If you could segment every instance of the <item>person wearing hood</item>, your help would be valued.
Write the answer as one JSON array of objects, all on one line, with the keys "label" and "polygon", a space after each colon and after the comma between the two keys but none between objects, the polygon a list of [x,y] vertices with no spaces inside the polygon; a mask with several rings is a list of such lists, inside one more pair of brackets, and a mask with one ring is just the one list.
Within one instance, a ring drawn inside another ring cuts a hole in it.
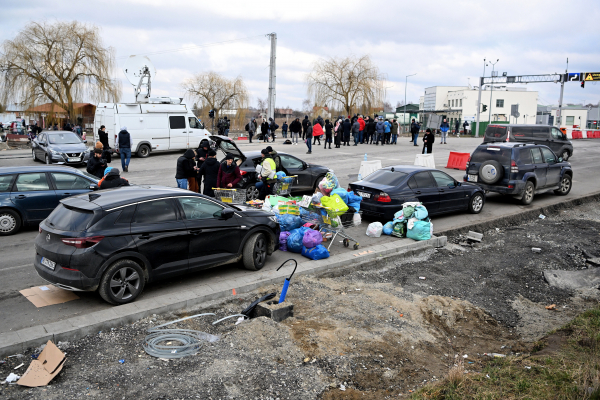
[{"label": "person wearing hood", "polygon": [[391,128],[392,124],[391,123],[388,119],[385,119],[384,124],[384,135],[385,143],[388,144],[390,143],[391,137]]},{"label": "person wearing hood", "polygon": [[384,145],[385,135],[385,125],[382,117],[378,117],[380,118],[376,124],[376,135],[377,133],[376,145],[378,145],[380,140],[382,145]]},{"label": "person wearing hood", "polygon": [[108,150],[110,148],[109,143],[108,134],[106,131],[105,125],[101,125],[100,129],[98,131],[98,136],[99,140],[103,145],[103,149]]},{"label": "person wearing hood", "polygon": [[131,156],[131,150],[133,146],[132,139],[130,134],[127,130],[127,126],[123,126],[120,131],[118,135],[116,144],[117,150],[120,154],[121,161],[122,167],[124,172],[128,172],[128,167],[130,162]]},{"label": "person wearing hood", "polygon": [[271,146],[267,146],[266,149],[269,153],[270,158],[275,162],[276,169],[274,170],[277,172],[282,171],[286,173],[286,175],[288,175],[288,171],[284,168],[281,161],[281,157],[278,154]]},{"label": "person wearing hood", "polygon": [[358,119],[359,125],[359,129],[358,142],[362,144],[364,143],[364,132],[366,124],[364,120],[362,115],[359,115]]},{"label": "person wearing hood", "polygon": [[307,118],[306,120],[307,127],[306,130],[306,143],[308,148],[308,152],[305,154],[311,154],[312,152],[313,129],[311,123]]},{"label": "person wearing hood", "polygon": [[[195,158],[196,162],[196,167],[197,165],[196,171],[200,171],[199,170],[208,157],[208,154],[211,149],[210,146],[210,142],[206,139],[202,139],[198,147],[195,152],[196,154]],[[196,180],[197,180],[198,191],[199,193],[202,183],[202,176],[197,174]]]},{"label": "person wearing hood", "polygon": [[304,119],[301,124],[302,126],[302,138],[304,141],[306,137],[306,133],[308,125],[310,122],[308,118],[308,115],[305,115]]},{"label": "person wearing hood", "polygon": [[250,122],[247,125],[246,123],[245,129],[248,133],[249,144],[250,143],[252,143],[252,139],[256,131],[257,126],[256,122],[254,118],[252,118]]},{"label": "person wearing hood", "polygon": [[346,118],[343,123],[342,125],[343,139],[344,146],[350,146],[349,141],[350,141],[350,137],[352,126],[350,119],[351,118]]},{"label": "person wearing hood", "polygon": [[412,138],[411,142],[415,143],[414,144],[414,146],[418,146],[417,142],[420,129],[420,125],[416,122],[414,118],[412,119],[411,128]]},{"label": "person wearing hood", "polygon": [[217,188],[226,188],[230,189],[235,187],[242,179],[241,173],[239,168],[236,164],[233,154],[227,153],[224,163],[220,164],[220,166],[217,178]]},{"label": "person wearing hood", "polygon": [[104,170],[105,176],[99,181],[98,186],[101,190],[114,188],[126,186],[130,186],[129,182],[125,179],[120,177],[120,171],[116,168],[109,167]]},{"label": "person wearing hood", "polygon": [[450,128],[450,127],[446,119],[443,119],[443,121],[440,126],[441,134],[441,144],[447,144],[447,135]]},{"label": "person wearing hood", "polygon": [[262,156],[260,175],[258,176],[259,182],[257,182],[256,187],[259,191],[259,200],[265,200],[266,196],[272,193],[273,186],[276,181],[276,168],[275,161],[271,157],[269,152],[266,148],[261,151],[261,158]]},{"label": "person wearing hood", "polygon": [[188,183],[190,183],[190,190],[198,193],[198,187],[196,179],[196,172],[197,168],[194,159],[195,153],[192,149],[188,149],[184,154],[177,159],[175,180],[176,179],[178,188],[184,189],[188,189]]},{"label": "person wearing hood", "polygon": [[[87,166],[86,168],[87,172],[101,179],[104,175],[104,172],[107,165],[106,160],[102,158],[103,150],[97,147],[92,151],[90,156],[87,162]],[[102,145],[99,141],[100,148]]]},{"label": "person wearing hood", "polygon": [[368,142],[369,144],[373,144],[373,141],[377,142],[376,141],[376,122],[373,118],[369,117],[369,121],[366,130],[367,128],[367,135],[369,139]]},{"label": "person wearing hood", "polygon": [[343,132],[343,128],[342,123],[343,125],[343,120],[341,116],[340,115],[336,121],[333,132],[334,136],[334,140],[335,148],[340,148],[341,144],[342,136]]},{"label": "person wearing hood", "polygon": [[331,149],[332,137],[333,128],[333,124],[330,123],[329,119],[326,119],[324,129],[325,127],[325,143],[324,148],[326,149],[327,147],[328,142],[329,144],[329,149]]},{"label": "person wearing hood", "polygon": [[199,176],[203,176],[204,178],[203,194],[212,197],[216,197],[213,189],[217,187],[218,173],[219,173],[220,165],[216,158],[216,152],[213,150],[209,150],[207,159],[203,163],[198,172]]},{"label": "person wearing hood", "polygon": [[435,140],[435,136],[434,133],[432,133],[431,129],[427,128],[426,133],[423,138],[423,147],[422,154],[432,154],[432,147]]},{"label": "person wearing hood", "polygon": [[358,119],[356,119],[352,124],[351,130],[354,141],[354,146],[357,146],[359,141],[360,124],[358,121]]},{"label": "person wearing hood", "polygon": [[391,131],[391,135],[392,139],[391,140],[391,144],[397,145],[397,140],[399,125],[396,119],[393,119],[392,122]]},{"label": "person wearing hood", "polygon": [[299,120],[299,118],[297,118],[290,124],[290,128],[289,126],[291,140],[293,145],[297,145],[299,136],[300,135],[302,130],[302,126]]}]

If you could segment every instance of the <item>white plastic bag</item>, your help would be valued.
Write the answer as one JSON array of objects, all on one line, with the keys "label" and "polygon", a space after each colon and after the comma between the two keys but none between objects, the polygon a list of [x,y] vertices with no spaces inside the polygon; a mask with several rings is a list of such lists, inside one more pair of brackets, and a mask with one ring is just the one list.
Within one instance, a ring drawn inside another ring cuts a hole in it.
[{"label": "white plastic bag", "polygon": [[415,221],[418,221],[418,219],[413,217],[414,218],[410,218],[407,222],[407,228],[408,230],[413,229],[413,228]]},{"label": "white plastic bag", "polygon": [[268,211],[272,211],[272,207],[269,201],[268,202],[268,197],[266,198],[262,206],[262,210]]},{"label": "white plastic bag", "polygon": [[374,222],[370,224],[369,223],[366,233],[367,236],[377,238],[381,236],[383,229],[383,225],[379,222]]},{"label": "white plastic bag", "polygon": [[361,215],[359,213],[355,213],[353,217],[353,222],[354,226],[359,226],[362,222]]}]

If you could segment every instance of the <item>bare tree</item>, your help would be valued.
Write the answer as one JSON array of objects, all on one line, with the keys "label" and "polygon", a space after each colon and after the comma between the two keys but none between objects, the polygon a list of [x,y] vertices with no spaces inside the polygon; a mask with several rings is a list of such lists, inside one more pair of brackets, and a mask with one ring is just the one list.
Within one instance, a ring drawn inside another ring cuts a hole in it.
[{"label": "bare tree", "polygon": [[353,110],[360,108],[370,109],[382,106],[386,91],[384,85],[385,77],[371,61],[368,54],[359,58],[349,57],[339,60],[335,59],[323,60],[316,62],[311,73],[307,75],[308,94],[318,104],[328,104],[332,108],[343,108],[348,115]]},{"label": "bare tree", "polygon": [[257,106],[260,112],[265,112],[268,106],[268,103],[266,99],[258,98],[257,99]]},{"label": "bare tree", "polygon": [[244,117],[248,104],[249,98],[247,89],[243,80],[240,76],[234,79],[228,79],[213,71],[199,73],[183,81],[181,85],[185,91],[188,98],[201,104],[203,110],[207,110],[213,109],[215,113],[215,118],[218,118],[220,111],[224,109],[237,109],[236,122],[241,123]]},{"label": "bare tree", "polygon": [[104,48],[98,27],[73,21],[69,22],[44,23],[31,22],[12,40],[7,40],[2,43],[0,54],[0,100],[4,103],[10,101],[30,106],[42,102],[50,102],[66,109],[69,119],[73,118],[73,103],[79,101],[118,101],[122,90],[118,81],[111,79],[115,67],[114,48]]},{"label": "bare tree", "polygon": [[392,106],[390,102],[386,100],[383,104],[383,110],[386,112],[392,112],[396,110],[392,107]]},{"label": "bare tree", "polygon": [[398,101],[397,100],[396,108],[404,106],[404,101],[402,100]]}]

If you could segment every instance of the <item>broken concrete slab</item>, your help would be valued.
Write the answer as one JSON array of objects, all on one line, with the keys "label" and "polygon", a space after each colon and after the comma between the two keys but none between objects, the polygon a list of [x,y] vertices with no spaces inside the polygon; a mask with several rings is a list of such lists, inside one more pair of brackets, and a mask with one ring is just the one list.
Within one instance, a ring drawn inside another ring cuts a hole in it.
[{"label": "broken concrete slab", "polygon": [[482,241],[483,235],[482,233],[475,232],[470,230],[466,236],[466,238],[473,241],[480,242]]},{"label": "broken concrete slab", "polygon": [[251,318],[255,318],[257,317],[264,316],[271,319],[276,322],[280,322],[284,320],[289,317],[293,317],[293,304],[288,302],[278,304],[279,299],[274,299],[274,300],[266,302],[259,303],[252,312]]},{"label": "broken concrete slab", "polygon": [[560,289],[573,290],[590,288],[594,288],[600,286],[600,269],[588,269],[584,270],[569,271],[561,270],[546,270],[543,272],[544,278],[549,285],[560,288]]},{"label": "broken concrete slab", "polygon": [[597,267],[599,267],[600,265],[600,258],[596,257],[592,257],[594,258],[589,258],[585,261]]}]

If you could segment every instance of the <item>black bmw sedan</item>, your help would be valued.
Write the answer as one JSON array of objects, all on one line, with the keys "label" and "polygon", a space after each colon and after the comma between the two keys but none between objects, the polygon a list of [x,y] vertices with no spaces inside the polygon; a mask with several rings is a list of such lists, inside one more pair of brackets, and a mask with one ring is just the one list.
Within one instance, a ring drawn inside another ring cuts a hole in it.
[{"label": "black bmw sedan", "polygon": [[224,204],[212,198],[186,190],[156,186],[132,186],[75,196],[61,200],[61,204],[40,224],[39,233],[35,240],[35,254],[34,267],[41,278],[63,289],[79,291],[97,291],[104,300],[112,304],[124,304],[136,300],[147,282],[240,261],[249,270],[261,270],[268,256],[278,249],[280,229],[274,214],[261,210]]},{"label": "black bmw sedan", "polygon": [[417,166],[398,165],[383,168],[374,172],[362,180],[350,184],[348,191],[352,191],[362,197],[361,208],[364,216],[374,218],[382,222],[391,221],[395,213],[402,209],[403,202],[421,201],[431,215],[453,212],[469,211],[471,213],[480,213],[485,203],[485,193],[479,186],[464,182],[459,182],[444,172],[434,169]]}]

